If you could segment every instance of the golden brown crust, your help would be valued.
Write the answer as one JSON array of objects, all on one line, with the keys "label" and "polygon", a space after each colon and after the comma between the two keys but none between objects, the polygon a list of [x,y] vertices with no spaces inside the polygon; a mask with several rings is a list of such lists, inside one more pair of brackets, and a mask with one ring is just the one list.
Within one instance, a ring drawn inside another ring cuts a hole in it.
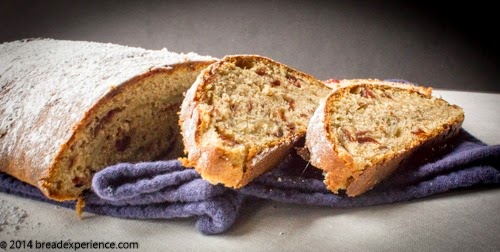
[{"label": "golden brown crust", "polygon": [[183,136],[185,151],[188,157],[180,159],[183,164],[188,167],[194,167],[201,175],[206,180],[213,184],[221,183],[228,187],[239,188],[246,185],[257,176],[274,167],[289,153],[298,139],[304,136],[305,132],[297,132],[291,137],[284,137],[279,140],[280,141],[269,146],[262,151],[241,147],[231,148],[223,148],[223,140],[217,138],[211,139],[210,146],[203,146],[201,139],[206,127],[208,127],[206,118],[210,117],[210,112],[200,105],[204,98],[204,86],[211,82],[216,72],[223,64],[239,62],[248,60],[264,62],[264,64],[278,65],[308,81],[315,83],[322,86],[327,89],[321,82],[310,76],[271,60],[265,57],[254,55],[230,55],[215,63],[210,66],[201,73],[191,88],[187,92],[181,109],[179,122]]},{"label": "golden brown crust", "polygon": [[[307,132],[305,145],[309,151],[310,157],[309,162],[314,166],[323,170],[327,174],[325,179],[328,180],[329,189],[336,193],[338,192],[338,189],[345,189],[348,184],[340,184],[334,181],[343,181],[335,177],[346,177],[351,174],[350,169],[352,165],[352,157],[343,149],[337,148],[332,142],[328,140],[328,135],[327,126],[325,122],[325,101],[323,100],[314,114],[309,123]],[[332,155],[332,153],[336,153],[336,155]]]},{"label": "golden brown crust", "polygon": [[[343,148],[337,146],[332,142],[330,134],[327,127],[328,122],[327,109],[337,99],[349,93],[349,90],[354,87],[360,85],[376,88],[377,85],[383,85],[389,88],[395,88],[407,90],[410,92],[416,92],[427,98],[431,97],[429,88],[409,87],[376,81],[356,80],[357,81],[347,80],[321,102],[310,122],[306,138],[306,145],[310,154],[310,161],[312,165],[325,171],[325,183],[328,189],[337,194],[339,189],[346,190],[346,194],[350,196],[357,196],[369,190],[375,185],[395,171],[401,161],[409,156],[417,149],[423,145],[435,144],[456,134],[460,128],[463,121],[463,113],[462,117],[444,126],[444,128],[439,134],[429,133],[426,137],[414,142],[410,148],[398,153],[391,152],[384,157],[382,161],[374,165],[363,170],[356,170],[353,163],[353,156]],[[455,105],[449,105],[457,108]]]}]

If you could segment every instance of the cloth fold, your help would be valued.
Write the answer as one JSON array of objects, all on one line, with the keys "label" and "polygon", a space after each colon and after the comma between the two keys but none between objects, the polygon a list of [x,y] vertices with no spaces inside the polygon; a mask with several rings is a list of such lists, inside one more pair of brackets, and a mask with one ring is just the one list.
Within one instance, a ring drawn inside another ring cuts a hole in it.
[{"label": "cloth fold", "polygon": [[[91,190],[85,196],[86,205],[84,211],[124,218],[153,219],[164,219],[192,217],[197,218],[196,226],[199,231],[205,234],[215,234],[224,232],[234,223],[245,199],[255,197],[287,203],[324,206],[338,208],[359,207],[404,201],[421,198],[455,189],[479,185],[489,185],[498,186],[500,182],[500,145],[488,146],[478,140],[462,129],[458,135],[441,146],[435,146],[431,149],[421,149],[401,164],[397,172],[368,192],[357,197],[348,197],[342,193],[337,195],[333,194],[326,189],[321,172],[308,164],[297,156],[292,155],[282,162],[279,167],[258,177],[250,184],[238,190],[229,189],[219,185],[211,185],[205,181],[192,169],[183,168],[177,160],[138,163],[134,164],[123,163],[111,166],[95,174]],[[0,191],[73,208],[75,203],[49,201],[37,189],[6,174],[0,173]]]},{"label": "cloth fold", "polygon": [[[197,218],[196,226],[199,231],[205,234],[217,234],[225,231],[232,225],[236,218],[245,196],[222,186],[214,186],[205,181],[192,169],[187,169],[181,166],[179,162],[175,160],[167,161],[149,162],[134,164],[124,163],[109,167],[96,174],[93,180],[94,189],[84,194],[85,202],[84,211],[99,214],[123,218],[148,219],[161,219],[184,218],[192,217]],[[50,203],[69,208],[75,208],[75,202],[60,202],[49,200],[35,187],[20,181],[4,173],[0,173],[0,191],[20,196]]]}]

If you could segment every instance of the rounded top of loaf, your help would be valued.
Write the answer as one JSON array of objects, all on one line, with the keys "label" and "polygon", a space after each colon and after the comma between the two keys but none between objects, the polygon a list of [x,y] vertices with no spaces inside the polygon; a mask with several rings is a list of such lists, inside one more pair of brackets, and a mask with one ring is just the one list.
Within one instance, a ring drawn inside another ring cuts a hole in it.
[{"label": "rounded top of loaf", "polygon": [[[0,44],[0,153],[3,164],[6,157],[14,155],[38,156],[24,152],[37,152],[39,148],[52,148],[57,151],[73,133],[73,129],[88,114],[88,110],[102,98],[116,88],[137,76],[172,65],[192,61],[206,61],[215,59],[208,56],[201,56],[194,53],[180,54],[170,52],[166,49],[158,50],[150,50],[119,45],[80,41],[70,41],[47,39],[27,39]],[[33,167],[48,168],[54,157],[49,156],[41,157],[37,160],[26,160]]]}]

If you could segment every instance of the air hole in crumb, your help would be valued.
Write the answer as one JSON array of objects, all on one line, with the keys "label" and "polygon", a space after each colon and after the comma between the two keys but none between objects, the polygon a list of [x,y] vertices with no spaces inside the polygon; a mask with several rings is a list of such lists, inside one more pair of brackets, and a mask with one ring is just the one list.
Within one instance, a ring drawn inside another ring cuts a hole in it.
[{"label": "air hole in crumb", "polygon": [[354,87],[356,88],[351,88],[350,91],[351,94],[358,94],[360,92],[360,88],[358,87]]},{"label": "air hole in crumb", "polygon": [[251,69],[254,65],[255,64],[251,61],[246,59],[241,59],[236,62],[235,63],[236,66],[243,69]]},{"label": "air hole in crumb", "polygon": [[131,139],[130,136],[126,136],[121,139],[117,140],[116,139],[115,146],[116,150],[120,152],[122,152],[126,150],[130,144],[131,143]]},{"label": "air hole in crumb", "polygon": [[350,176],[351,177],[347,178],[347,182],[348,184],[352,183],[355,179],[354,177]]},{"label": "air hole in crumb", "polygon": [[72,181],[74,185],[74,186],[78,188],[84,186],[85,184],[85,179],[82,178],[77,176],[78,177],[74,177],[72,180]]},{"label": "air hole in crumb", "polygon": [[286,77],[287,79],[291,81],[297,81],[297,78],[295,76],[291,75],[288,73],[287,72]]}]

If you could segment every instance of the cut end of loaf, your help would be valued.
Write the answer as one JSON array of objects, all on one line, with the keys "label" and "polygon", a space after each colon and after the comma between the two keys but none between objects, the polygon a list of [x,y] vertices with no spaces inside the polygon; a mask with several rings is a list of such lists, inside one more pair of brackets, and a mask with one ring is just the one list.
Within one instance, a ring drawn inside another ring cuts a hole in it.
[{"label": "cut end of loaf", "polygon": [[203,178],[214,184],[221,183],[229,187],[238,188],[244,186],[254,178],[273,167],[288,153],[297,139],[305,135],[308,122],[321,98],[326,96],[329,90],[324,84],[312,77],[264,57],[252,55],[228,56],[212,65],[201,74],[193,87],[188,91],[181,110],[181,124],[188,158],[183,162],[194,167]]},{"label": "cut end of loaf", "polygon": [[370,189],[394,171],[402,160],[407,157],[417,148],[427,142],[441,140],[451,135],[456,134],[464,118],[462,109],[441,99],[429,96],[415,89],[401,88],[393,86],[362,84],[356,84],[340,88],[330,95],[325,101],[322,111],[317,111],[318,118],[310,123],[320,123],[323,127],[323,140],[318,140],[321,136],[308,137],[307,146],[313,146],[319,143],[330,147],[330,153],[321,153],[311,151],[313,165],[325,171],[325,182],[330,190],[336,193],[340,190],[345,190],[349,196],[356,196]]},{"label": "cut end of loaf", "polygon": [[158,69],[133,79],[118,87],[107,95],[87,113],[85,119],[77,126],[74,134],[68,142],[64,144],[54,162],[49,178],[41,181],[41,188],[49,198],[57,200],[73,200],[78,198],[83,191],[91,187],[91,180],[94,173],[110,165],[122,162],[133,162],[153,160],[168,156],[173,157],[181,157],[183,148],[178,125],[178,110],[183,98],[183,94],[194,81],[201,70],[211,62],[191,62],[176,65],[169,69]]}]

